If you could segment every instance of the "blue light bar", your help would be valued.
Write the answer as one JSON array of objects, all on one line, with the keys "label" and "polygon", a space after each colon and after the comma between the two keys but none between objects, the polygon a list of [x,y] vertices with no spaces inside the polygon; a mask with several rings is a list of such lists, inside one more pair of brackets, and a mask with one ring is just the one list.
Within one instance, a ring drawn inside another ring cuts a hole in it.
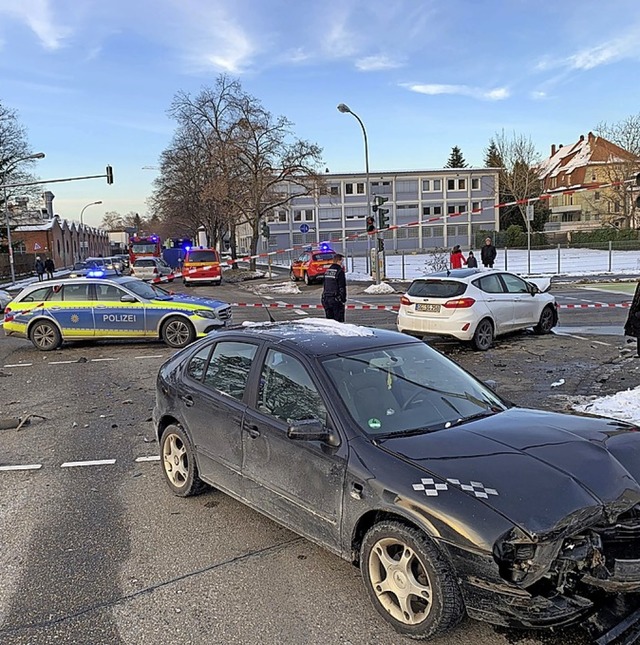
[{"label": "blue light bar", "polygon": [[103,270],[89,270],[87,273],[87,277],[104,277],[105,273]]}]

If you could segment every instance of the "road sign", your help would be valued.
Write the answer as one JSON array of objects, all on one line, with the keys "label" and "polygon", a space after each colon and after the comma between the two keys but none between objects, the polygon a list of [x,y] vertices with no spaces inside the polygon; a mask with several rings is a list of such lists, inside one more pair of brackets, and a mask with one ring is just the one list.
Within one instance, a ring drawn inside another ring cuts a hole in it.
[{"label": "road sign", "polygon": [[532,221],[534,220],[534,206],[533,204],[529,204],[526,208],[526,212],[527,220]]},{"label": "road sign", "polygon": [[301,233],[305,233],[305,234],[309,232],[309,225],[303,223],[303,224],[300,225],[299,229]]}]

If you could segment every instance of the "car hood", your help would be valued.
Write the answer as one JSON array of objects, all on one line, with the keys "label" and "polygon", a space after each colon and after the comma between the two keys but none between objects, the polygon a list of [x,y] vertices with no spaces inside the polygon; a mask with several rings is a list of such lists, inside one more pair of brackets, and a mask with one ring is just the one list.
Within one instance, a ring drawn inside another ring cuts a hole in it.
[{"label": "car hood", "polygon": [[228,303],[223,301],[211,298],[206,298],[195,296],[191,296],[183,294],[173,294],[170,300],[161,302],[172,302],[203,306],[216,309],[223,306],[228,306]]},{"label": "car hood", "polygon": [[[640,432],[631,425],[613,420],[512,408],[504,412],[455,427],[422,435],[391,438],[378,441],[381,448],[421,468],[440,485],[439,495],[446,495],[449,489],[460,489],[480,503],[488,505],[532,536],[560,530],[597,517],[613,518],[640,502]],[[421,482],[416,482],[415,490],[421,493]]]},{"label": "car hood", "polygon": [[544,293],[550,290],[551,286],[551,278],[534,278],[526,277],[527,282],[531,283],[537,286],[540,291]]}]

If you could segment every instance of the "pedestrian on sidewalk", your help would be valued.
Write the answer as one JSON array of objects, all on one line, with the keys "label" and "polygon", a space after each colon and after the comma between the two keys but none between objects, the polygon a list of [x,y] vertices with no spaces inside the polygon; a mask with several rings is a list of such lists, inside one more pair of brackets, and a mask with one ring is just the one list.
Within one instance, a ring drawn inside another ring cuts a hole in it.
[{"label": "pedestrian on sidewalk", "polygon": [[475,256],[474,255],[473,251],[469,250],[468,256],[466,262],[468,268],[477,268],[478,266],[477,260]]},{"label": "pedestrian on sidewalk", "polygon": [[496,247],[492,243],[492,239],[488,236],[485,241],[485,245],[481,248],[481,259],[482,263],[485,268],[493,268],[497,253]]},{"label": "pedestrian on sidewalk", "polygon": [[51,280],[53,279],[53,273],[55,270],[55,266],[53,261],[52,258],[48,257],[45,260],[44,264],[44,268],[47,274],[47,278]]},{"label": "pedestrian on sidewalk", "polygon": [[455,245],[452,250],[450,257],[450,265],[451,269],[461,269],[466,262],[466,260],[461,250],[460,245]]},{"label": "pedestrian on sidewalk", "polygon": [[325,313],[327,319],[333,319],[339,322],[345,322],[345,304],[347,299],[346,280],[345,273],[342,264],[343,258],[342,254],[336,253],[333,258],[333,262],[324,274],[323,292],[321,300]]},{"label": "pedestrian on sidewalk", "polygon": [[43,277],[45,272],[45,266],[40,256],[36,256],[35,266],[35,270],[38,276],[38,281],[43,281]]},{"label": "pedestrian on sidewalk", "polygon": [[640,357],[640,280],[636,287],[634,296],[628,313],[628,317],[624,327],[624,332],[626,336],[636,337],[637,341],[637,356]]}]

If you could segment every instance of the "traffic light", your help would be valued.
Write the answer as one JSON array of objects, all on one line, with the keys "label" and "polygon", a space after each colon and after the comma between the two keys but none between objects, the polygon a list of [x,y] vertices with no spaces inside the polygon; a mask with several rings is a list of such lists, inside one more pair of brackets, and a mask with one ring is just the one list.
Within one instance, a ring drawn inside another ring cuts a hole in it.
[{"label": "traffic light", "polygon": [[270,229],[266,221],[263,221],[261,227],[261,232],[262,236],[266,239],[269,239],[270,235]]},{"label": "traffic light", "polygon": [[106,176],[107,184],[109,185],[113,184],[113,170],[111,166],[107,164],[106,169]]},{"label": "traffic light", "polygon": [[389,209],[381,208],[382,205],[389,200],[389,198],[380,196],[379,195],[374,197],[374,201],[373,203],[372,210],[377,213],[378,219],[378,230],[389,228],[389,219],[387,215],[389,213]]},{"label": "traffic light", "polygon": [[374,232],[376,228],[375,225],[374,217],[369,215],[366,219],[366,229],[368,233]]}]

